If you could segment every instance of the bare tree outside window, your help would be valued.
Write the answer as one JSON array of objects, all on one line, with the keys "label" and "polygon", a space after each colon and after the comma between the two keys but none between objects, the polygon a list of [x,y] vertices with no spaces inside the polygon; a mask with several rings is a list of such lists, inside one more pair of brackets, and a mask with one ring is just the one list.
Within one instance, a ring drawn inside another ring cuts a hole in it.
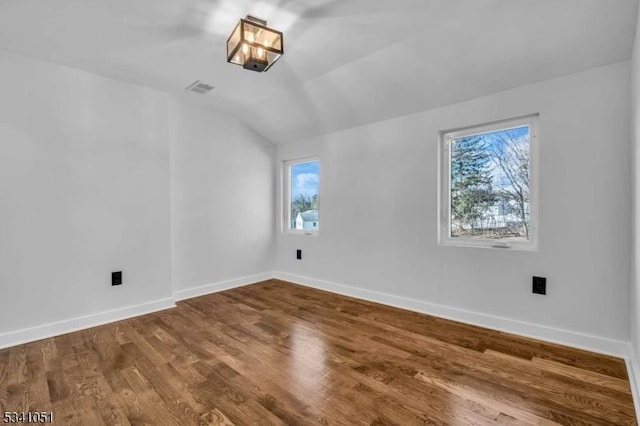
[{"label": "bare tree outside window", "polygon": [[496,196],[504,201],[504,205],[508,206],[509,212],[517,215],[520,228],[520,236],[529,239],[529,215],[530,187],[529,170],[530,166],[529,131],[528,127],[497,132],[491,135],[496,140],[491,146],[491,157],[496,171],[495,175],[498,181]]},{"label": "bare tree outside window", "polygon": [[515,241],[530,241],[530,207],[531,199],[530,176],[530,151],[531,129],[528,125],[514,127],[474,134],[470,133],[448,139],[450,160],[449,175],[449,192],[450,214],[449,233],[451,238]]}]

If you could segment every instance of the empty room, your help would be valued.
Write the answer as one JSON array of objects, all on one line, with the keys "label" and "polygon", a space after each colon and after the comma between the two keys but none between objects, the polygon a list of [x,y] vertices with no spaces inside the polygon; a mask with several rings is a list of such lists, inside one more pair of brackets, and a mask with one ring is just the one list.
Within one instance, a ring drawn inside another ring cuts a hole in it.
[{"label": "empty room", "polygon": [[0,0],[0,424],[120,425],[637,425],[640,406],[640,61],[639,0]]}]

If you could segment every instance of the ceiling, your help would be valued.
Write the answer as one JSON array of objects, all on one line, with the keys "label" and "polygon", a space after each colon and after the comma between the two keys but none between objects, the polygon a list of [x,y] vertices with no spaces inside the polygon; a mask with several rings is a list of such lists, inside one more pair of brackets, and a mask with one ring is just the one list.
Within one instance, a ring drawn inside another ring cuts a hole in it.
[{"label": "ceiling", "polygon": [[[639,0],[205,0],[0,0],[0,49],[61,64],[165,91],[181,98],[231,114],[274,143],[286,143],[457,102],[549,78],[630,59]],[[239,18],[249,14],[268,20],[269,25],[285,33],[285,54],[268,73],[251,72],[226,62],[226,40]],[[208,95],[190,94],[183,89],[197,79],[216,86]]]}]

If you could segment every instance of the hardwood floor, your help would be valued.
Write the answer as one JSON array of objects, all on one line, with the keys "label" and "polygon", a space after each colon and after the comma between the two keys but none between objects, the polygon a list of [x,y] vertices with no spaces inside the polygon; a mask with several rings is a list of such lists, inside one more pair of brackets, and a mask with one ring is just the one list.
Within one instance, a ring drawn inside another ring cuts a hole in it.
[{"label": "hardwood floor", "polygon": [[636,424],[625,364],[622,360],[501,333],[273,280],[178,303],[177,308],[0,351],[0,414],[6,411],[53,411],[54,424],[72,425],[205,424],[230,425],[285,424],[401,425],[532,424],[627,425]]}]

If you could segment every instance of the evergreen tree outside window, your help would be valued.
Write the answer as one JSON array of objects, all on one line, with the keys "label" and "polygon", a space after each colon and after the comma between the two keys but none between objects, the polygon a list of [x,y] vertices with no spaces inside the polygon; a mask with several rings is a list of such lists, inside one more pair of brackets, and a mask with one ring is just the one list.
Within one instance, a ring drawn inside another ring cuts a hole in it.
[{"label": "evergreen tree outside window", "polygon": [[537,115],[440,133],[441,134],[440,221],[439,238],[440,244],[532,250],[537,249],[537,138]]}]

